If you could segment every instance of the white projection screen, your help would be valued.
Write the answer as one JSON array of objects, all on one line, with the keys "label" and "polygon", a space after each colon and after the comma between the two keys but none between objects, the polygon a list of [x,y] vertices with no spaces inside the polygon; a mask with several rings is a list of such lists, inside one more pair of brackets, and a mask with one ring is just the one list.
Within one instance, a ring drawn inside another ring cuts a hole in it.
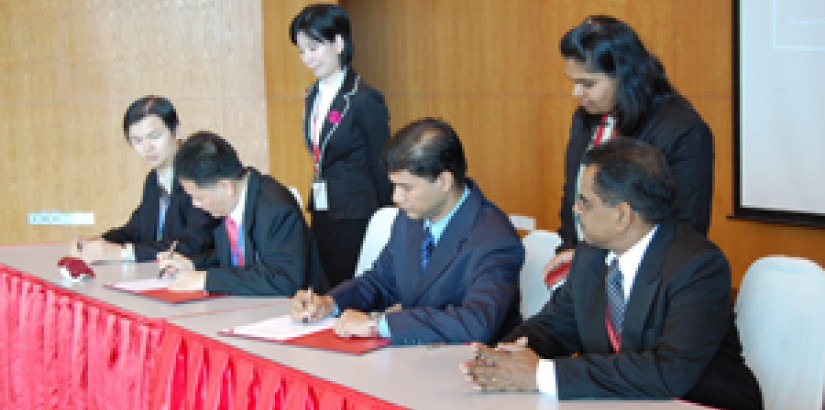
[{"label": "white projection screen", "polygon": [[735,93],[734,191],[735,207],[733,217],[799,225],[825,226],[825,0],[736,0],[734,4]]}]

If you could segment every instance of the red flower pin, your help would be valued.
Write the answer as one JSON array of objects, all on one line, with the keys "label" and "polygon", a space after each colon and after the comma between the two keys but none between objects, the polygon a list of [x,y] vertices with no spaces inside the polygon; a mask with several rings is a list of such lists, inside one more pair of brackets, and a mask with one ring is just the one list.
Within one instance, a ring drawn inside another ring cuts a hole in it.
[{"label": "red flower pin", "polygon": [[331,123],[335,125],[336,125],[340,123],[342,119],[342,117],[341,113],[335,110],[330,110],[328,118],[330,122]]}]

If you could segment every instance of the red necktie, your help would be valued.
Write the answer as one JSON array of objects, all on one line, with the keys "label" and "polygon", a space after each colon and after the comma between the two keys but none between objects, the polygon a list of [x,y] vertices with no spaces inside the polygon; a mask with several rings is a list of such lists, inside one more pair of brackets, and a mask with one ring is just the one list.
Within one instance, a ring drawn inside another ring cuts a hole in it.
[{"label": "red necktie", "polygon": [[235,221],[230,217],[225,217],[225,225],[231,249],[231,261],[233,266],[244,267],[244,262],[243,253],[239,244],[238,245],[239,230]]}]

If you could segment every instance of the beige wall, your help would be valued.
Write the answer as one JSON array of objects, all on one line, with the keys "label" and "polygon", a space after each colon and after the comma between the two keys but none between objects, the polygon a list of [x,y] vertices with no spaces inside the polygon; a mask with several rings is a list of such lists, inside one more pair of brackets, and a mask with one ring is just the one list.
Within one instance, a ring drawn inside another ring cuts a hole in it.
[{"label": "beige wall", "polygon": [[[261,20],[261,4],[259,0],[197,1],[156,0],[143,2],[127,2],[116,0],[30,0],[0,2],[0,136],[2,219],[0,223],[0,244],[64,241],[77,234],[90,235],[125,222],[139,200],[142,183],[148,169],[126,144],[121,129],[122,114],[132,100],[146,94],[160,94],[169,97],[178,108],[183,136],[202,128],[212,130],[231,139],[247,162],[268,170]],[[89,227],[28,226],[27,213],[43,211],[94,211],[97,225]]]},{"label": "beige wall", "polygon": [[[29,0],[0,2],[0,119],[3,214],[0,244],[65,240],[76,233],[89,234],[124,221],[137,202],[145,168],[125,144],[120,129],[121,114],[131,100],[148,92],[167,95],[179,106],[184,134],[204,127],[224,134],[238,146],[243,157],[306,194],[311,175],[310,162],[301,142],[300,129],[304,91],[314,78],[302,65],[286,31],[290,21],[308,0],[171,1],[122,2],[117,0]],[[424,115],[443,117],[455,126],[466,144],[471,173],[488,195],[508,212],[535,216],[541,228],[556,229],[564,148],[574,102],[556,49],[559,37],[589,14],[612,13],[634,25],[650,48],[660,56],[676,86],[692,101],[716,134],[716,181],[711,236],[729,256],[737,283],[748,265],[759,256],[780,253],[804,256],[825,263],[817,244],[825,242],[825,230],[727,220],[732,208],[732,12],[730,3],[716,0],[342,0],[354,19],[356,69],[387,96],[393,129]],[[95,211],[98,225],[89,228],[33,227],[25,223],[28,212],[53,209]]]}]

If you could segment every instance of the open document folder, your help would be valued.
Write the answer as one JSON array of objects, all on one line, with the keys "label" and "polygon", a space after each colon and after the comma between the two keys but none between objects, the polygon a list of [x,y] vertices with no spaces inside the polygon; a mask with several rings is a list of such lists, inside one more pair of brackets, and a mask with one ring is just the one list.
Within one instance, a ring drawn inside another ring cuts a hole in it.
[{"label": "open document folder", "polygon": [[293,321],[289,315],[284,315],[248,324],[221,330],[219,333],[223,335],[244,337],[254,339],[272,341],[281,343],[353,354],[362,354],[388,345],[391,340],[382,338],[343,338],[336,335],[333,330],[334,318],[327,318],[317,322],[305,324]]},{"label": "open document folder", "polygon": [[181,303],[223,296],[218,294],[211,294],[201,290],[197,291],[172,291],[167,288],[175,280],[171,278],[150,278],[145,279],[108,284],[104,285],[109,288],[123,291],[159,300],[170,303]]}]

